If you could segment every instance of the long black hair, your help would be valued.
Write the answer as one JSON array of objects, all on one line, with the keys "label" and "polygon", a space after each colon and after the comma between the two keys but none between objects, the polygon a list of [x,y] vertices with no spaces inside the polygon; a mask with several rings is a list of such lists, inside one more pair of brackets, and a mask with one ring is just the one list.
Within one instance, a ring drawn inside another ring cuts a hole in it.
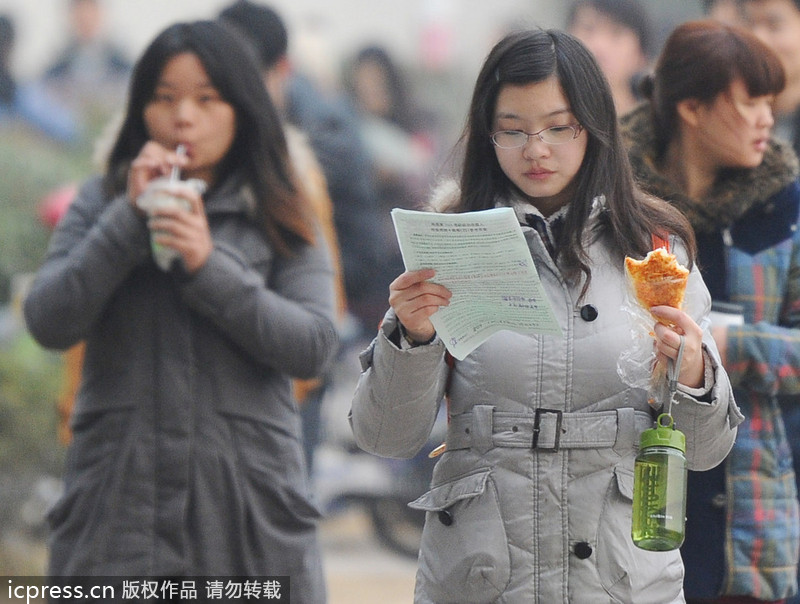
[{"label": "long black hair", "polygon": [[569,277],[585,276],[584,293],[591,279],[590,263],[584,247],[584,231],[595,197],[605,195],[605,208],[601,221],[621,258],[626,255],[642,257],[651,249],[652,233],[671,233],[681,238],[688,248],[690,260],[695,257],[695,241],[693,231],[683,215],[665,202],[647,196],[636,187],[626,153],[618,131],[616,111],[609,86],[592,54],[574,37],[561,31],[536,29],[514,32],[500,40],[489,54],[477,78],[466,127],[461,139],[465,152],[461,181],[461,198],[452,209],[456,211],[472,211],[493,208],[497,199],[509,199],[519,190],[502,171],[490,139],[497,98],[503,86],[525,85],[556,77],[578,122],[582,125],[588,137],[585,157],[573,183],[575,193],[568,210],[558,246],[560,263]]},{"label": "long black hair", "polygon": [[219,182],[235,172],[240,172],[254,193],[257,217],[266,235],[280,253],[289,254],[297,242],[314,242],[314,227],[310,206],[297,184],[290,163],[283,128],[261,78],[257,63],[250,50],[234,36],[228,28],[212,20],[173,24],[159,34],[144,52],[134,68],[125,118],[108,160],[106,185],[113,194],[125,191],[127,173],[131,162],[150,138],[144,120],[144,109],[152,99],[158,81],[167,61],[182,53],[192,53],[200,60],[212,83],[224,100],[234,108],[236,119],[236,134],[230,149],[217,168],[215,179]]}]

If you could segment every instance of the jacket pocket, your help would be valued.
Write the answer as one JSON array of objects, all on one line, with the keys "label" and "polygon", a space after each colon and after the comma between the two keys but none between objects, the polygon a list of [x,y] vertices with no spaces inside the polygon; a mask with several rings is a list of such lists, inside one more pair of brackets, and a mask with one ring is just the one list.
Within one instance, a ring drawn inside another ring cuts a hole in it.
[{"label": "jacket pocket", "polygon": [[627,574],[627,562],[631,560],[634,553],[631,533],[633,485],[633,472],[619,464],[615,469],[604,497],[598,528],[597,543],[597,563],[602,585],[612,595],[625,598],[630,598],[630,579]]},{"label": "jacket pocket", "polygon": [[109,521],[110,516],[116,517],[120,515],[120,508],[115,508],[114,503],[120,496],[117,477],[121,476],[126,468],[118,466],[121,453],[131,439],[127,429],[132,425],[131,412],[101,412],[81,416],[80,421],[75,423],[72,442],[67,452],[64,471],[64,492],[47,513],[46,518],[53,534],[60,543],[77,543],[81,538],[96,544],[94,551],[99,550],[101,540],[106,537],[103,528]]},{"label": "jacket pocket", "polygon": [[491,477],[491,471],[487,469],[436,486],[409,505],[413,508],[426,511],[426,520],[420,545],[419,575],[423,590],[436,604],[485,604],[499,597],[509,583],[511,566],[510,553],[500,509],[497,490]]},{"label": "jacket pocket", "polygon": [[597,566],[602,586],[615,601],[648,604],[681,601],[680,590],[683,579],[683,569],[678,552],[649,552],[635,547],[631,536],[632,520],[632,502],[634,483],[633,469],[624,464],[620,464],[615,467],[603,501],[597,535]]}]

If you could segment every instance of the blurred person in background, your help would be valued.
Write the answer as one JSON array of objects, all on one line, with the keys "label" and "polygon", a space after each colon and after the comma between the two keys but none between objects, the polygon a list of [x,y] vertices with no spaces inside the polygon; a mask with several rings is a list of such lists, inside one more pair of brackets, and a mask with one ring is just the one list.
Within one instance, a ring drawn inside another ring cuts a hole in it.
[{"label": "blurred person in background", "polygon": [[785,77],[779,57],[749,31],[712,20],[685,22],[673,31],[643,88],[649,101],[620,119],[637,182],[648,192],[669,201],[688,216],[698,241],[698,264],[712,297],[712,311],[711,328],[745,419],[725,463],[709,471],[689,473],[686,538],[681,550],[685,565],[684,588],[688,603],[782,602],[797,592],[798,551],[800,540],[797,493],[790,441],[800,441],[800,405],[781,406],[780,396],[800,394],[800,204],[799,162],[789,145],[772,136],[774,99],[784,89]]},{"label": "blurred person in background", "polygon": [[383,281],[389,284],[404,268],[390,213],[393,208],[419,209],[428,195],[433,175],[433,163],[437,153],[438,138],[435,133],[432,115],[424,110],[415,100],[411,85],[406,75],[384,47],[369,45],[360,49],[346,65],[343,78],[344,89],[358,123],[370,160],[377,189],[379,209],[379,222],[373,227],[385,245],[382,260]]},{"label": "blurred person in background", "polygon": [[[320,513],[311,503],[298,412],[291,390],[291,378],[310,378],[323,372],[336,352],[334,272],[315,216],[290,160],[280,119],[263,85],[258,66],[239,39],[216,21],[169,25],[146,48],[134,69],[127,109],[103,174],[87,179],[57,225],[45,259],[23,304],[29,332],[44,346],[60,350],[86,340],[82,377],[72,417],[72,440],[67,454],[63,495],[47,517],[51,527],[49,572],[50,576],[289,576],[293,603],[325,603],[325,585],[316,527]],[[177,168],[182,179],[200,179],[208,186],[204,194],[184,187],[177,193],[187,204],[146,215],[136,203],[154,180],[170,175]],[[178,255],[169,267],[155,264],[150,239]]]},{"label": "blurred person in background", "polygon": [[[288,36],[284,23],[274,10],[266,6],[248,2],[236,2],[222,10],[219,17],[222,23],[234,28],[237,33],[243,33],[252,47],[260,67],[265,85],[272,101],[280,111],[284,124],[290,157],[323,228],[336,272],[338,314],[340,331],[344,342],[347,338],[347,304],[341,267],[339,247],[334,221],[334,208],[328,189],[326,177],[309,142],[308,134],[286,120],[288,84],[292,72],[288,58]],[[313,470],[314,452],[321,439],[321,406],[328,377],[294,381],[294,393],[300,407],[303,424],[304,447],[309,473]]]},{"label": "blurred person in background", "polygon": [[774,50],[781,59],[786,75],[786,87],[776,98],[774,106],[776,120],[775,135],[791,142],[796,153],[800,153],[800,0],[741,0],[746,22],[753,32]]},{"label": "blurred person in background", "polygon": [[731,25],[744,25],[745,23],[740,0],[703,0],[702,4],[703,14],[707,17]]},{"label": "blurred person in background", "polygon": [[13,105],[15,90],[15,82],[11,72],[11,65],[12,53],[14,46],[16,32],[10,16],[6,15],[0,15],[0,103],[5,107],[9,107]]},{"label": "blurred person in background", "polygon": [[652,22],[644,5],[637,0],[575,0],[569,10],[566,23],[566,30],[583,42],[594,55],[611,86],[616,108],[620,115],[634,107],[640,100],[637,84],[649,64],[652,41]]},{"label": "blurred person in background", "polygon": [[380,208],[376,205],[377,193],[367,153],[360,136],[357,123],[341,99],[332,99],[322,95],[309,78],[295,69],[288,53],[289,39],[284,21],[273,8],[247,0],[238,0],[221,11],[218,18],[234,27],[253,43],[269,91],[285,121],[295,126],[305,134],[322,168],[333,207],[333,218],[341,256],[347,306],[355,321],[353,338],[360,338],[373,331],[382,317],[386,285],[379,269],[384,256],[385,241],[379,238],[375,226],[380,220]]},{"label": "blurred person in background", "polygon": [[13,74],[12,63],[16,40],[16,28],[10,15],[0,14],[0,127],[21,123],[57,142],[71,144],[77,140],[77,132],[73,114],[53,99],[43,87],[33,82],[20,82]]},{"label": "blurred person in background", "polygon": [[68,13],[67,28],[68,41],[45,69],[41,81],[76,117],[85,139],[93,139],[113,113],[119,110],[123,103],[131,68],[131,64],[125,52],[112,39],[106,28],[107,22],[105,0],[64,0],[67,4]]},{"label": "blurred person in background", "polygon": [[[781,59],[786,75],[786,88],[777,96],[773,106],[776,122],[774,130],[776,136],[790,142],[795,152],[800,154],[800,0],[739,0],[744,12],[746,23],[757,36],[774,50]],[[792,448],[798,491],[800,493],[800,438],[794,438],[789,440]],[[791,434],[800,434],[800,414],[789,413],[784,416],[787,432]],[[782,403],[790,412],[800,404],[800,397],[781,396]],[[788,604],[800,604],[800,594],[788,599]]]}]

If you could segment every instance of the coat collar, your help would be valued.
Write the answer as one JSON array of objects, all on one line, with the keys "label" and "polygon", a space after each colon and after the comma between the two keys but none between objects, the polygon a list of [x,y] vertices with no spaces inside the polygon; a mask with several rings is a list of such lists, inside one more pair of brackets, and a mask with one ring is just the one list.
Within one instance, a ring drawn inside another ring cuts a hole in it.
[{"label": "coat collar", "polygon": [[256,203],[254,194],[250,186],[245,183],[241,174],[234,173],[221,182],[206,195],[205,206],[207,215],[242,213],[252,218],[255,214]]},{"label": "coat collar", "polygon": [[770,140],[764,159],[758,167],[750,169],[729,169],[721,174],[708,197],[703,200],[694,200],[682,193],[677,185],[659,172],[656,161],[655,138],[649,103],[643,103],[621,119],[621,133],[628,147],[632,168],[639,183],[647,192],[671,202],[683,211],[697,232],[702,233],[727,228],[751,209],[760,205],[795,180],[800,172],[798,161],[790,146],[777,139]]}]

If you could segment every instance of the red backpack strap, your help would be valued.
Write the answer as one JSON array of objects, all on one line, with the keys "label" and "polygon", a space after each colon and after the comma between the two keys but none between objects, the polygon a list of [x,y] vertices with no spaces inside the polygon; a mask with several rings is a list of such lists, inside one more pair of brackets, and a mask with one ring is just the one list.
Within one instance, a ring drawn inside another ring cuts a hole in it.
[{"label": "red backpack strap", "polygon": [[668,235],[657,233],[652,233],[652,249],[664,248],[669,254],[670,251],[670,245]]}]

